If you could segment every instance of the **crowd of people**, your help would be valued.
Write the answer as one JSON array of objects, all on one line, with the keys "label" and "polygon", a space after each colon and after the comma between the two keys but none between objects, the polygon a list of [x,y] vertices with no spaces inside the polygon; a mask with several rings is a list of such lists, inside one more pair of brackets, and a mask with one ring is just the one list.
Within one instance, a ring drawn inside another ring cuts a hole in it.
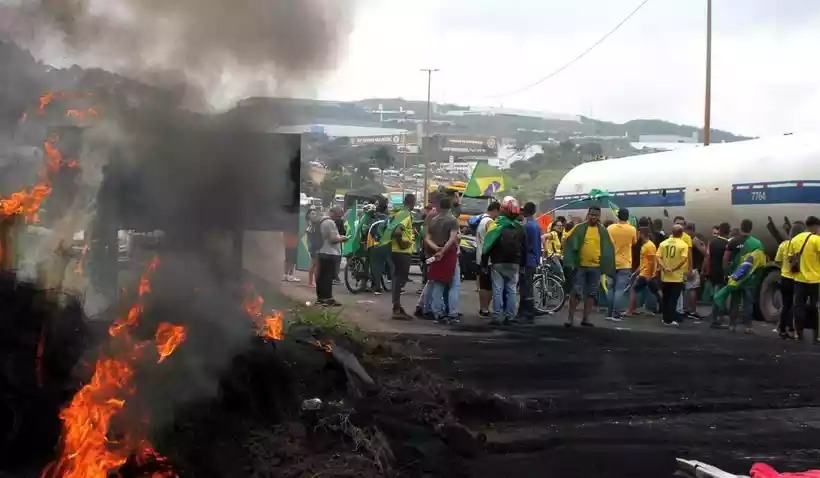
[{"label": "crowd of people", "polygon": [[[727,222],[713,227],[710,235],[699,234],[683,216],[675,217],[670,231],[664,232],[661,221],[648,218],[632,219],[627,209],[616,210],[617,221],[601,222],[601,208],[590,207],[585,218],[574,223],[559,215],[543,234],[532,202],[520,207],[517,199],[507,196],[502,202],[490,202],[485,213],[470,220],[470,228],[475,236],[478,274],[479,315],[495,325],[532,321],[543,313],[533,301],[533,277],[543,260],[562,270],[569,299],[565,327],[574,327],[580,303],[580,326],[594,327],[590,314],[601,305],[607,306],[606,320],[619,322],[638,313],[660,314],[664,325],[677,328],[683,321],[701,322],[704,318],[696,312],[701,290],[708,285],[714,300],[709,318],[713,328],[735,330],[740,324],[751,335],[759,283],[767,260],[761,241],[753,235],[753,223],[746,218],[734,229]],[[417,197],[408,193],[399,209],[389,213],[386,200],[365,206],[368,219],[360,238],[371,270],[370,291],[381,295],[381,279],[387,267],[392,285],[392,319],[411,320],[413,316],[444,324],[458,323],[461,288],[460,243],[462,229],[458,217],[458,195],[432,195],[421,216],[414,215]],[[774,259],[781,267],[782,312],[778,332],[784,338],[802,339],[804,329],[813,329],[813,339],[818,342],[817,309],[820,279],[820,219],[813,217],[791,224],[790,237],[781,243]],[[308,241],[312,259],[308,282],[315,283],[318,305],[339,306],[331,291],[338,278],[342,244],[350,239],[341,221],[343,210],[335,205],[324,218],[308,217]],[[423,285],[412,317],[403,307],[402,298],[414,252],[422,257]],[[285,280],[295,280],[292,271],[286,271]]]}]

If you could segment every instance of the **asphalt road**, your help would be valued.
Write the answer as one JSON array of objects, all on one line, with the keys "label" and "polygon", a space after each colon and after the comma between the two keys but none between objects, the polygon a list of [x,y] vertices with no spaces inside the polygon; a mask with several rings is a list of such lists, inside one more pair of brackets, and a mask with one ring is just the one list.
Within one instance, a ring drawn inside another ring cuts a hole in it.
[{"label": "asphalt road", "polygon": [[[820,347],[779,340],[769,324],[756,324],[754,336],[709,329],[708,323],[685,323],[678,329],[661,326],[659,317],[635,317],[618,324],[605,321],[600,313],[593,315],[595,329],[564,329],[565,310],[555,316],[538,319],[537,324],[494,329],[478,316],[474,281],[463,284],[461,309],[465,316],[460,326],[438,326],[426,321],[399,322],[390,320],[390,296],[352,295],[341,285],[334,290],[337,299],[346,305],[342,317],[361,328],[382,335],[400,346],[421,366],[473,391],[495,398],[484,404],[456,405],[461,421],[488,437],[487,454],[472,461],[469,476],[539,476],[664,477],[674,475],[676,457],[701,460],[737,474],[747,474],[753,462],[764,461],[785,472],[814,468],[820,457],[814,445],[820,436],[820,382],[814,378],[820,366]],[[303,283],[285,283],[284,293],[301,301],[315,301],[315,293]],[[417,275],[402,300],[409,311],[417,301],[420,279]],[[502,402],[513,407],[499,408],[493,401]]]}]

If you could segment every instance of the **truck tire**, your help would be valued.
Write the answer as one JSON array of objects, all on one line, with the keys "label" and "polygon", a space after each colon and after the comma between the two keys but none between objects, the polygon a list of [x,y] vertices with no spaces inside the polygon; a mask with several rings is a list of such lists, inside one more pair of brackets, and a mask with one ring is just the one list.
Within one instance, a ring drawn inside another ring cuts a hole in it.
[{"label": "truck tire", "polygon": [[755,318],[770,323],[778,324],[782,305],[782,301],[780,293],[780,268],[775,264],[770,264],[764,267],[762,280],[760,282],[755,309]]}]

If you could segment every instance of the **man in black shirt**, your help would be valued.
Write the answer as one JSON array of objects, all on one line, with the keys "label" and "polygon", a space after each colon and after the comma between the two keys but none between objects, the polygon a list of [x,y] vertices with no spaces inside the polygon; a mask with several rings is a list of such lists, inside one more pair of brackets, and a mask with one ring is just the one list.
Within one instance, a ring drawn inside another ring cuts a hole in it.
[{"label": "man in black shirt", "polygon": [[[726,274],[723,263],[723,256],[729,241],[728,237],[731,231],[729,223],[723,222],[718,227],[718,234],[714,236],[708,244],[707,255],[705,262],[705,273],[711,283],[713,296],[726,285]],[[726,328],[721,319],[719,309],[713,305],[712,312],[712,328]]]}]

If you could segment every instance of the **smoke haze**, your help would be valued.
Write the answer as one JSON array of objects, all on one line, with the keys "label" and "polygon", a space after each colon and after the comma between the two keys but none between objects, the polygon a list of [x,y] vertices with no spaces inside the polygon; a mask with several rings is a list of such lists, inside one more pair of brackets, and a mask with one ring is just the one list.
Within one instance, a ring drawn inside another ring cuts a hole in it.
[{"label": "smoke haze", "polygon": [[155,84],[178,83],[181,79],[202,92],[211,104],[225,105],[241,96],[287,92],[288,86],[302,85],[333,69],[352,25],[354,0],[37,0],[19,3],[14,9],[13,38],[49,62],[58,57],[85,66],[97,66]]}]

